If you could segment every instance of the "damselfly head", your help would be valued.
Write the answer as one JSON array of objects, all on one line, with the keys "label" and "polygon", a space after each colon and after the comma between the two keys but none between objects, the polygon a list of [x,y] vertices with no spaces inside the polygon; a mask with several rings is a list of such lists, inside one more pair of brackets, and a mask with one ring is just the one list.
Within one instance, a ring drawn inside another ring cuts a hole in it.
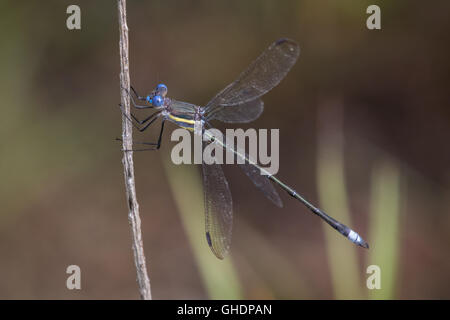
[{"label": "damselfly head", "polygon": [[164,102],[164,98],[163,97],[159,95],[155,95],[154,97],[153,95],[152,104],[153,106],[158,107],[162,106]]},{"label": "damselfly head", "polygon": [[166,85],[161,83],[162,84],[158,84],[155,91],[156,93],[156,95],[160,95],[161,97],[165,97],[168,91],[168,89]]}]

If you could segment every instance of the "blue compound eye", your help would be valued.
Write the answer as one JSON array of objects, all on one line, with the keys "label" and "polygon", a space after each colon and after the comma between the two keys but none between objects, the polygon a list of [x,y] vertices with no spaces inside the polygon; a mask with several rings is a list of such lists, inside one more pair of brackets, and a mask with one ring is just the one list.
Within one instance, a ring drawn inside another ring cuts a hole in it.
[{"label": "blue compound eye", "polygon": [[156,92],[161,96],[164,97],[167,93],[168,89],[166,85],[164,84],[158,84],[156,88]]},{"label": "blue compound eye", "polygon": [[146,98],[146,101],[150,104],[152,104],[152,99],[150,95],[149,94]]},{"label": "blue compound eye", "polygon": [[159,95],[155,95],[153,98],[152,102],[153,106],[158,107],[162,106],[163,102],[163,98]]}]

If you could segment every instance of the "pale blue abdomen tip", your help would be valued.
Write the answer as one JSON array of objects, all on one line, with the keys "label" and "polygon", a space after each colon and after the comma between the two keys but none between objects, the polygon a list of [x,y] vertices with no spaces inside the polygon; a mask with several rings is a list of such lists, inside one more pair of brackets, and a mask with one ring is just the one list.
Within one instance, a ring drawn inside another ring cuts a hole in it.
[{"label": "pale blue abdomen tip", "polygon": [[351,229],[347,237],[349,240],[358,245],[365,248],[369,248],[369,245],[360,237],[358,233],[357,233],[352,230]]},{"label": "pale blue abdomen tip", "polygon": [[347,237],[348,237],[349,240],[355,243],[358,243],[361,238],[357,233],[352,230],[350,230],[350,232]]}]

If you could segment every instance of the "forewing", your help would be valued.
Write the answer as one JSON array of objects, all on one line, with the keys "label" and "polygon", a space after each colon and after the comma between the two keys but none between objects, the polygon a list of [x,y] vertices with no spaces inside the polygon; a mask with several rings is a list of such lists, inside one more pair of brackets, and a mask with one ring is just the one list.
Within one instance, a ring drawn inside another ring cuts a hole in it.
[{"label": "forewing", "polygon": [[232,233],[232,199],[228,184],[221,167],[219,164],[212,164],[210,165],[203,163],[202,168],[204,189],[205,211],[206,238],[209,246],[217,258],[223,259],[229,250]]},{"label": "forewing", "polygon": [[213,110],[216,106],[229,106],[242,104],[258,98],[266,93],[278,84],[286,75],[291,68],[295,63],[299,55],[300,51],[299,45],[295,41],[288,39],[279,39],[270,45],[256,60],[252,62],[246,70],[240,74],[238,78],[215,96],[205,107],[206,112]]},{"label": "forewing", "polygon": [[207,114],[206,118],[209,120],[213,120],[215,119],[227,123],[247,123],[256,120],[262,113],[264,109],[264,105],[263,101],[259,99],[256,99],[239,105],[233,106],[225,106],[220,108],[214,109],[217,111]]}]

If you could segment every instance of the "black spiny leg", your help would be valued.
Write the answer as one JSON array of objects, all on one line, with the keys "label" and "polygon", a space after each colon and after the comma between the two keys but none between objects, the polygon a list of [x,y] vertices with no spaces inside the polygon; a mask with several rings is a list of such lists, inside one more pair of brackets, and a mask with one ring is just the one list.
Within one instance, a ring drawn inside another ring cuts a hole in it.
[{"label": "black spiny leg", "polygon": [[[163,132],[164,128],[165,119],[163,119],[161,124],[161,128],[159,136],[157,143],[147,142],[133,142],[136,144],[148,145],[153,146],[152,148],[138,149],[126,150],[122,150],[126,152],[135,151],[152,151],[160,149],[162,137]],[[150,123],[151,123],[158,118],[154,118]],[[123,141],[121,139],[117,138],[115,139],[121,141]],[[145,130],[144,128],[142,131]],[[145,126],[148,127],[148,126],[149,125]]]},{"label": "black spiny leg", "polygon": [[[150,125],[158,119],[161,114],[161,110],[155,112],[143,120],[140,120],[135,117],[134,114],[130,113],[131,118],[125,113],[123,109],[121,104],[119,104],[123,115],[125,116],[127,120],[131,122],[134,127],[141,132],[145,131]],[[136,144],[148,145],[153,146],[152,148],[140,149],[126,150],[122,150],[126,152],[131,151],[137,151],[158,150],[161,145],[162,136],[164,128],[165,119],[163,118],[161,125],[161,128],[158,140],[156,143],[150,142],[133,142]],[[127,90],[130,97],[133,105],[136,109],[140,109],[155,108],[154,106],[150,105],[138,105],[135,103],[133,95]],[[148,102],[146,97],[140,96],[131,85],[131,89],[138,100]],[[141,125],[146,124],[142,128],[135,124],[133,120]],[[119,137],[115,140],[122,141]]]},{"label": "black spiny leg", "polygon": [[[157,111],[152,114],[143,120],[140,120],[135,117],[132,113],[130,113],[131,117],[138,123],[141,125],[142,125],[147,122],[147,121],[152,120],[150,123],[145,126],[146,127],[141,128],[135,124],[131,118],[127,115],[123,109],[121,104],[119,104],[119,106],[123,115],[127,118],[127,120],[131,122],[133,126],[141,132],[147,129],[150,124],[158,117],[161,112],[162,111]],[[154,119],[152,118],[157,117]]]},{"label": "black spiny leg", "polygon": [[136,90],[135,90],[133,86],[130,86],[131,89],[135,95],[137,99],[143,101],[147,101],[147,98],[139,95]]}]

